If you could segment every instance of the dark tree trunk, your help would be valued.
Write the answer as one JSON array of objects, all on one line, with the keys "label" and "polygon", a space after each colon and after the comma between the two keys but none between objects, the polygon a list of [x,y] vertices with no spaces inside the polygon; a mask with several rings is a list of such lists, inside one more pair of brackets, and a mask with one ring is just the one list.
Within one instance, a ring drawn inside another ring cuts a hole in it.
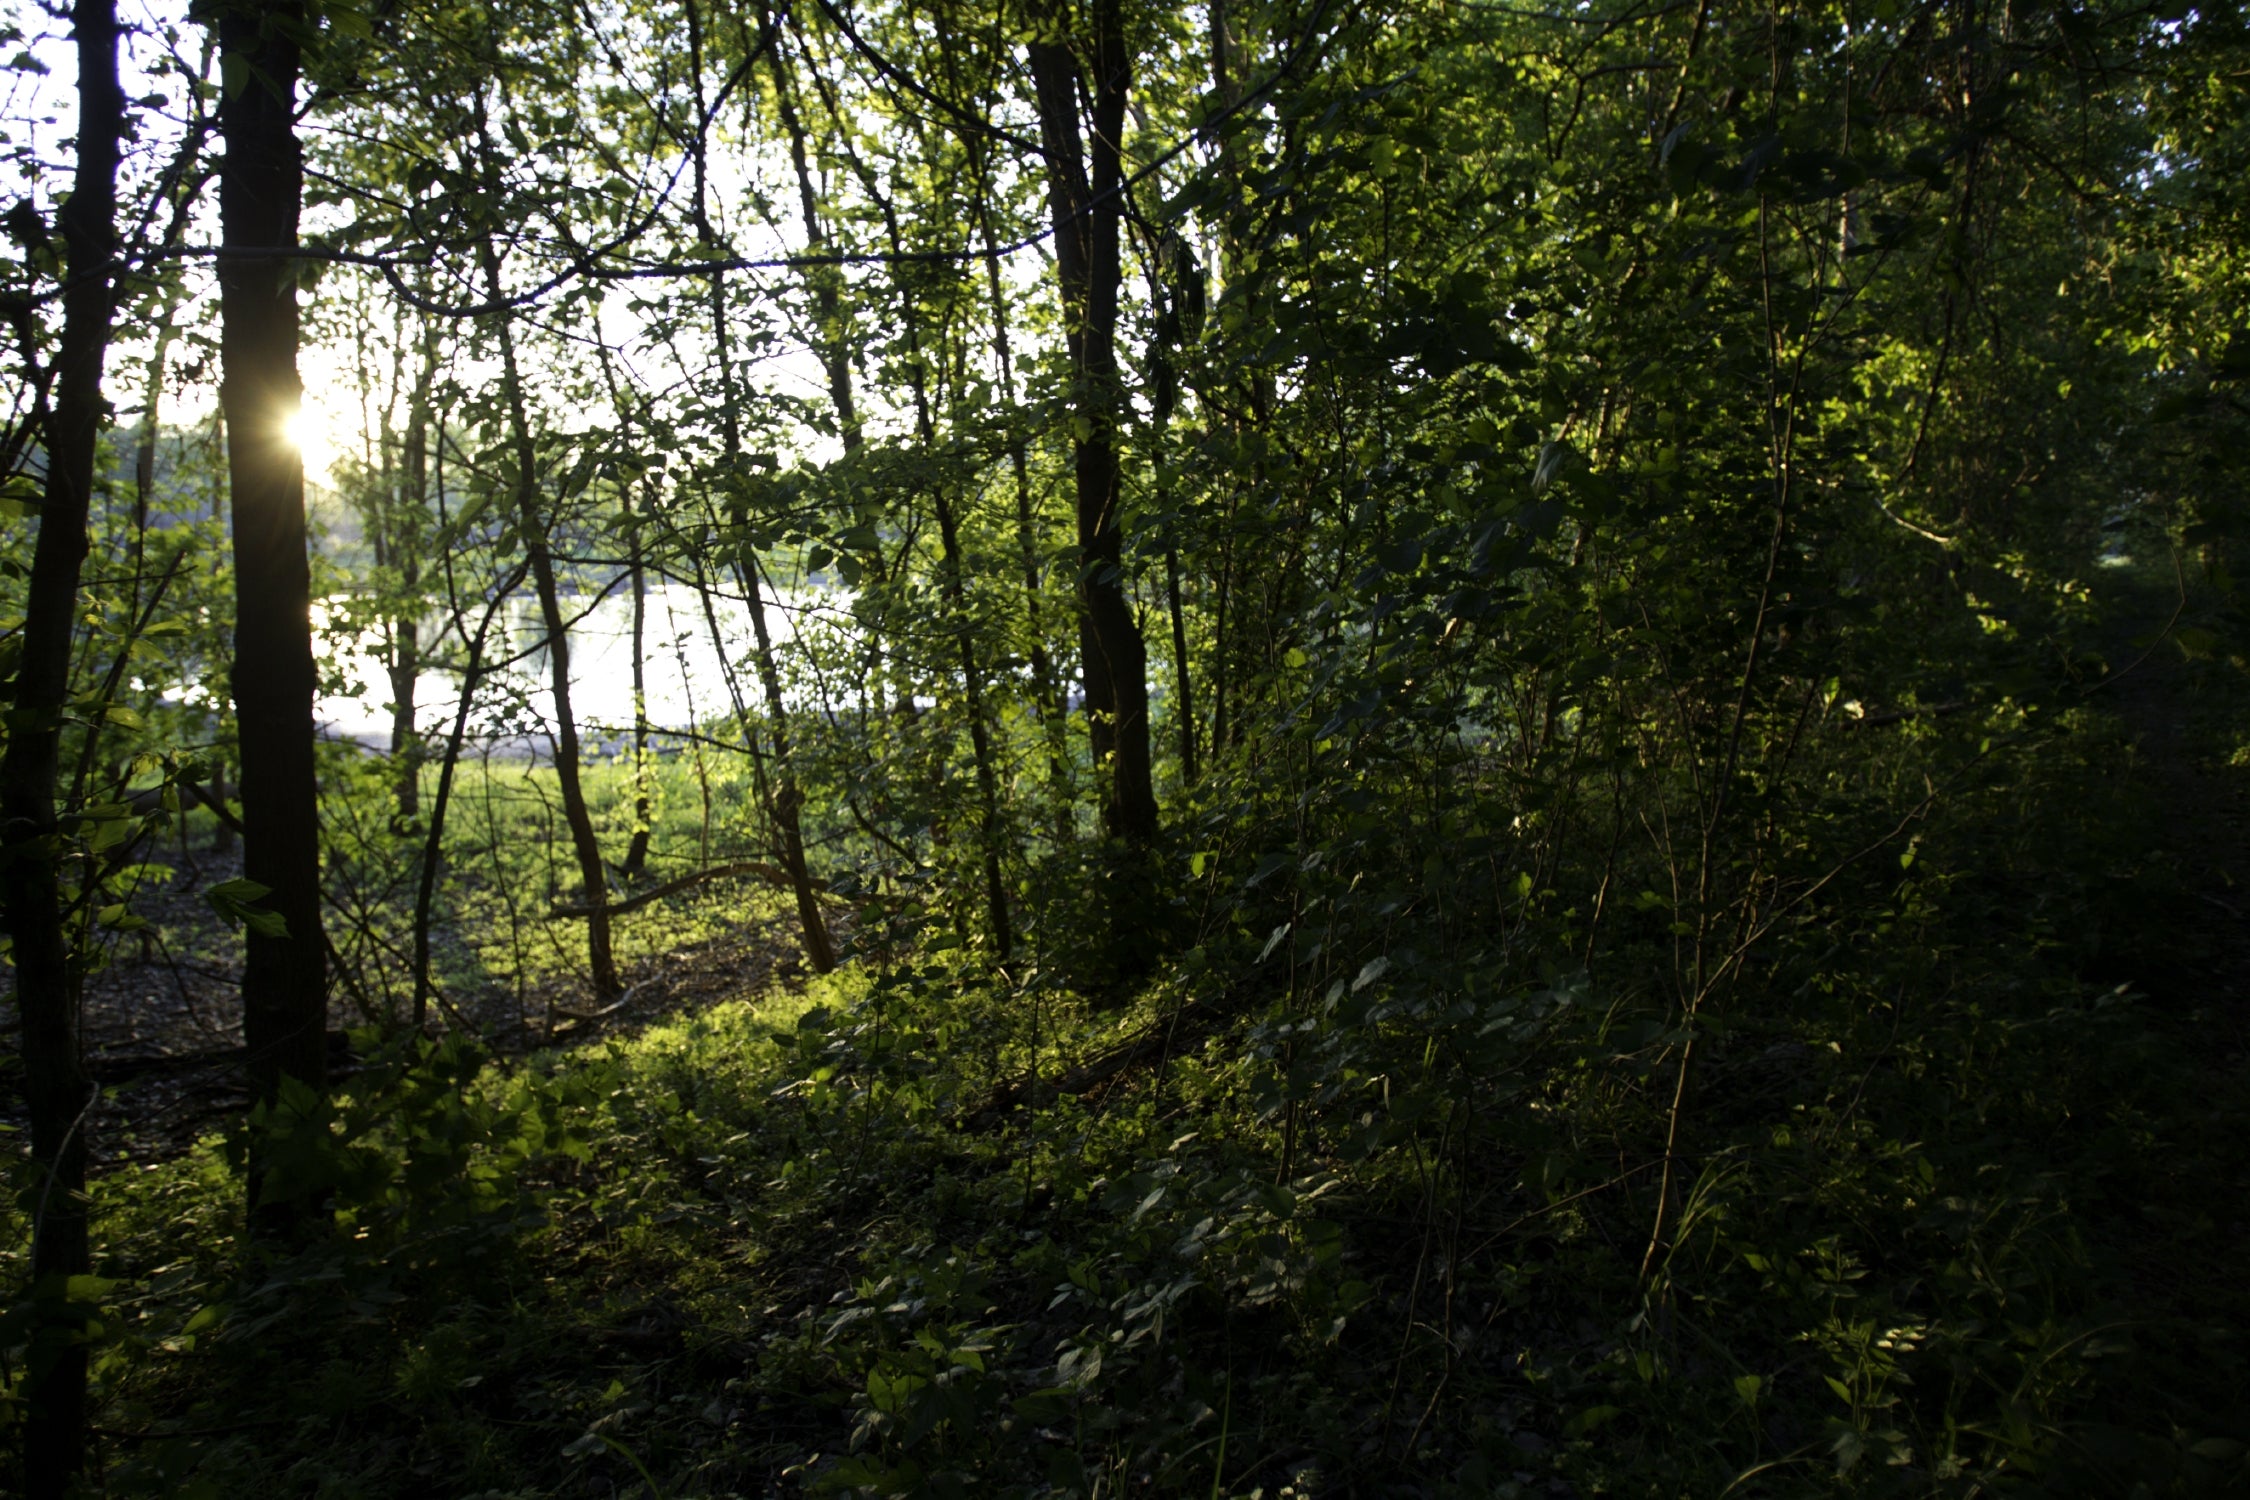
[{"label": "dark tree trunk", "polygon": [[[650,726],[647,714],[646,661],[647,572],[645,560],[646,544],[642,527],[634,522],[632,480],[628,478],[620,484],[619,502],[628,542],[628,578],[631,602],[630,665],[633,705],[634,828],[618,874],[626,881],[636,880],[645,871],[652,835],[648,745]],[[627,452],[636,451],[632,409],[620,385],[607,346],[597,346],[597,357],[618,424],[618,449]],[[648,495],[644,516],[654,520],[658,514],[656,480],[643,480]]]},{"label": "dark tree trunk", "polygon": [[270,1102],[287,1076],[319,1090],[325,1083],[325,949],[322,935],[314,715],[316,676],[309,624],[309,574],[301,456],[282,426],[301,401],[296,265],[273,252],[297,247],[303,163],[294,127],[301,10],[291,3],[225,8],[218,22],[222,55],[246,63],[245,78],[220,105],[225,158],[221,179],[222,237],[227,248],[246,253],[221,257],[222,403],[226,418],[237,615],[233,686],[238,726],[245,876],[271,890],[264,904],[284,920],[285,935],[248,934],[244,983],[245,1037],[254,1098]]},{"label": "dark tree trunk", "polygon": [[1093,76],[1084,89],[1091,102],[1091,150],[1082,142],[1077,107],[1081,83],[1072,49],[1062,42],[1033,42],[1028,48],[1047,158],[1057,266],[1072,373],[1082,666],[1093,758],[1101,781],[1105,829],[1137,851],[1153,846],[1159,821],[1152,783],[1144,645],[1127,600],[1124,580],[1117,431],[1123,404],[1115,342],[1121,274],[1120,227],[1123,204],[1120,149],[1130,72],[1119,0],[1094,0],[1090,6]]},{"label": "dark tree trunk", "polygon": [[[63,329],[44,432],[47,464],[40,521],[26,593],[20,662],[5,756],[0,758],[0,897],[12,931],[21,1041],[37,1196],[31,1270],[42,1294],[60,1295],[68,1278],[90,1270],[84,1189],[88,1147],[83,1117],[93,1098],[80,1053],[78,1010],[79,967],[64,929],[59,870],[61,838],[55,804],[62,716],[68,699],[78,583],[88,547],[87,520],[103,406],[101,386],[114,306],[108,266],[115,249],[116,175],[124,113],[116,62],[118,31],[112,0],[78,0],[73,17],[80,72],[76,178],[60,218],[68,255]],[[87,1363],[84,1344],[43,1337],[35,1330],[28,1367],[23,1481],[26,1495],[42,1500],[64,1495],[85,1464]]]},{"label": "dark tree trunk", "polygon": [[[843,323],[841,300],[842,274],[834,266],[808,266],[805,279],[813,294],[819,334],[818,356],[823,366],[842,445],[847,455],[856,455],[864,445],[864,434],[855,406],[847,332]],[[817,256],[827,249],[827,238],[808,158],[805,128],[794,106],[780,46],[775,45],[767,56],[775,85],[775,102],[788,140],[798,188],[808,254]]]},{"label": "dark tree trunk", "polygon": [[1175,710],[1182,783],[1191,787],[1198,778],[1197,744],[1189,650],[1182,598],[1180,552],[1175,539],[1168,547],[1166,555],[1169,613],[1175,662],[1178,701]]},{"label": "dark tree trunk", "polygon": [[[958,511],[943,479],[929,488],[941,538],[941,591],[954,619],[944,628],[955,638],[979,793],[981,864],[990,937],[995,956],[1003,962],[1012,956],[1014,936],[1001,856],[1007,837],[999,808],[998,769],[986,708],[985,673],[977,652],[968,597]],[[924,348],[923,312],[906,269],[905,246],[899,216],[877,179],[847,142],[843,149],[883,217],[893,261],[893,279],[906,346],[906,364],[915,404],[918,434],[926,451],[936,452],[936,434]]]}]

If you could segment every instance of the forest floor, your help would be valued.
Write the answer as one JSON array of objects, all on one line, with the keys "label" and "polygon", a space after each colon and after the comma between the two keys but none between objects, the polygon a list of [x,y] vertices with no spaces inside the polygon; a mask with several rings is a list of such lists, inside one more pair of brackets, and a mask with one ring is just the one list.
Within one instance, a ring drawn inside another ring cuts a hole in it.
[{"label": "forest floor", "polygon": [[[80,1026],[89,1074],[104,1090],[92,1137],[97,1162],[146,1164],[177,1157],[242,1113],[249,1095],[242,1069],[242,933],[215,912],[203,895],[209,887],[242,874],[240,847],[214,847],[203,830],[143,855],[172,873],[154,875],[133,906],[148,925],[136,932],[111,934],[102,962],[85,984]],[[684,1015],[801,979],[801,948],[795,920],[771,903],[750,906],[714,893],[692,893],[634,915],[620,967],[625,1003],[593,1020],[581,1019],[590,1003],[584,976],[566,966],[441,992],[439,1024],[473,1034],[490,1054],[507,1058],[594,1034],[629,1035],[662,1018]],[[329,1022],[331,1075],[345,1079],[358,1065],[347,1036],[351,1028],[396,1022],[404,996],[364,996],[347,983],[332,983]],[[21,1090],[7,1089],[0,1122],[21,1124]],[[0,1034],[14,1036],[13,997],[0,1004]],[[16,1071],[11,1048],[0,1059],[0,1078]],[[557,923],[565,942],[579,932],[574,923]]]},{"label": "forest floor", "polygon": [[[1920,870],[1839,905],[1811,974],[1862,987],[1746,1020],[1734,1060],[1713,1065],[1695,1214],[1657,1301],[1636,1269],[1647,1222],[1626,1133],[1650,1128],[1633,1083],[1650,1071],[1609,1029],[1525,1047],[1529,1106],[1497,1113],[1472,1158],[1442,1100],[1386,1154],[1308,1137],[1297,1165],[1257,1086],[1260,1020],[1239,1015],[1080,1094],[1057,1088],[1019,1109],[1025,1052],[1050,1083],[1163,1020],[1162,998],[1107,1012],[1027,982],[1003,989],[937,944],[794,985],[795,928],[768,908],[682,908],[634,935],[633,1005],[543,1051],[548,1003],[584,1004],[568,975],[473,996],[487,1044],[385,1073],[338,1121],[330,1209],[353,1232],[289,1253],[241,1241],[238,1181],[208,1146],[98,1183],[101,1273],[127,1288],[103,1360],[110,1494],[540,1497],[877,1494],[1352,1496],[2234,1495],[2250,1491],[2244,1164],[2250,1146],[2250,680],[2238,664],[2188,653],[2205,601],[2140,567],[2104,575],[2106,685],[2072,691],[2051,730],[2006,741]],[[129,945],[91,997],[98,1065],[226,1037],[225,977],[143,959]],[[120,1117],[165,1096],[120,1082]],[[150,1126],[149,1158],[178,1150]]]}]

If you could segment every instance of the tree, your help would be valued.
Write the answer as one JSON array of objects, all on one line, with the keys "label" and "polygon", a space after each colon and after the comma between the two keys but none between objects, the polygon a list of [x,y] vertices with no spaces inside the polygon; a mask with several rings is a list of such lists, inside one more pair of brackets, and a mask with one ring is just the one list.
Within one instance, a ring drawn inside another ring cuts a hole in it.
[{"label": "tree", "polygon": [[316,1091],[325,1086],[327,968],[322,926],[314,706],[316,675],[312,643],[302,456],[284,426],[301,405],[297,248],[303,174],[295,117],[304,17],[300,5],[228,3],[216,21],[226,91],[220,109],[226,156],[221,174],[222,405],[227,422],[230,510],[235,553],[237,618],[233,687],[239,732],[245,878],[264,889],[265,915],[250,922],[243,984],[245,1038],[255,1098],[277,1103],[287,1078]]},{"label": "tree", "polygon": [[71,13],[78,67],[77,155],[72,190],[59,218],[65,245],[64,326],[54,364],[52,400],[41,423],[47,462],[4,757],[0,757],[0,894],[11,934],[38,1201],[34,1210],[31,1267],[47,1325],[32,1344],[24,1467],[25,1493],[38,1500],[67,1494],[85,1464],[87,1354],[80,1334],[87,1309],[79,1305],[70,1281],[90,1271],[85,1189],[88,1151],[86,1118],[96,1098],[85,1070],[78,1027],[80,960],[67,925],[61,867],[68,836],[57,813],[58,763],[69,705],[80,574],[88,549],[88,515],[105,412],[102,383],[113,314],[118,164],[125,119],[117,60],[119,34],[113,0],[77,0]]},{"label": "tree", "polygon": [[[1124,204],[1122,140],[1132,66],[1119,0],[1090,0],[1086,36],[1073,39],[1050,17],[1027,51],[1035,86],[1048,181],[1056,267],[1072,381],[1069,399],[1079,551],[1080,650],[1091,746],[1102,790],[1103,820],[1108,832],[1138,854],[1149,850],[1158,835],[1158,811],[1153,789],[1144,643],[1127,602],[1118,443],[1126,406],[1116,350]],[[1085,44],[1090,72],[1083,77],[1073,42]],[[1080,96],[1088,100],[1088,132],[1080,132]]]}]

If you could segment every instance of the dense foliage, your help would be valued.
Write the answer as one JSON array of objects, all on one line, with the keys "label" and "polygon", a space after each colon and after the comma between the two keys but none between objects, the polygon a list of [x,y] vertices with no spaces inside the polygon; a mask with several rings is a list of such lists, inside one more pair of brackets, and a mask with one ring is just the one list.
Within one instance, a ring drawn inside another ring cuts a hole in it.
[{"label": "dense foliage", "polygon": [[[32,1492],[130,1494],[2234,1494],[2250,1482],[2240,1191],[2247,1162],[2240,817],[2250,738],[2240,597],[2250,366],[2250,30],[2240,6],[1447,0],[708,5],[704,2],[208,4],[125,14],[113,227],[91,228],[89,86],[74,143],[53,140],[68,27],[17,6],[1,307],[12,328],[0,653],[11,696],[0,790],[27,1134],[6,1224],[0,1410]],[[184,962],[246,985],[222,1024],[247,1087],[184,1128],[133,1102],[177,1050],[83,1018],[182,979]],[[312,540],[280,433],[301,361]],[[110,5],[75,7],[81,69]]]}]

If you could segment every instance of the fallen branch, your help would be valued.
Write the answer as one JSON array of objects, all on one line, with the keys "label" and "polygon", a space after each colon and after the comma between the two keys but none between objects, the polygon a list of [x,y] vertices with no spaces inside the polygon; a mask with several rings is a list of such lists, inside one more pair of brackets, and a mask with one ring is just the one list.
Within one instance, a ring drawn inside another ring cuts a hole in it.
[{"label": "fallen branch", "polygon": [[618,999],[603,1007],[590,1011],[581,1011],[558,1005],[551,1007],[552,1015],[576,1022],[592,1022],[606,1017],[624,1008],[642,991],[656,981],[645,980],[627,988]]},{"label": "fallen branch", "polygon": [[746,860],[713,867],[683,876],[604,907],[587,904],[552,907],[549,916],[556,918],[587,918],[601,911],[612,917],[627,913],[676,893],[707,881],[749,875],[784,889],[792,887],[788,872],[766,861]]}]

